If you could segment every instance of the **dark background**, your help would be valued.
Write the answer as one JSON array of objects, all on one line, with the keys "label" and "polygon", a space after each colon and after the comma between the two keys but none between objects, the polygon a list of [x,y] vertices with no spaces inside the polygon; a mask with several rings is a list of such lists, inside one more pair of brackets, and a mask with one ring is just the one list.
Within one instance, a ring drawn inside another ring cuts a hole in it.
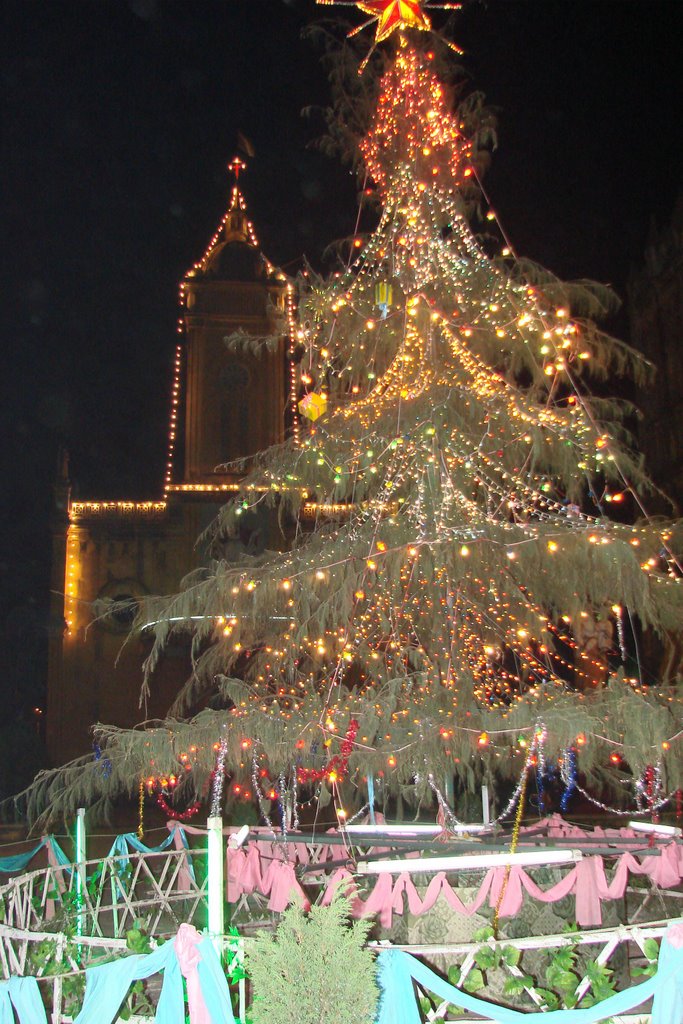
[{"label": "dark background", "polygon": [[[0,561],[0,698],[4,703],[3,746],[8,723],[24,714],[27,733],[10,728],[11,742],[32,745],[29,707],[42,699],[49,578],[49,514],[58,447],[69,446],[75,497],[144,499],[160,496],[177,313],[177,282],[204,250],[228,202],[226,164],[242,131],[257,151],[243,183],[262,248],[275,263],[296,266],[303,252],[318,266],[325,244],[354,230],[356,189],[348,171],[310,147],[317,130],[298,115],[305,104],[324,104],[330,96],[317,51],[299,37],[305,24],[331,13],[308,0],[13,0],[2,7],[2,231],[5,271],[0,317],[3,395],[0,405],[3,495]],[[652,0],[494,0],[466,5],[455,29],[472,82],[499,111],[499,147],[485,185],[517,251],[563,275],[611,282],[623,296],[630,267],[640,263],[651,222],[667,223],[682,182],[681,115],[683,3]],[[356,25],[363,16],[341,8]]]}]

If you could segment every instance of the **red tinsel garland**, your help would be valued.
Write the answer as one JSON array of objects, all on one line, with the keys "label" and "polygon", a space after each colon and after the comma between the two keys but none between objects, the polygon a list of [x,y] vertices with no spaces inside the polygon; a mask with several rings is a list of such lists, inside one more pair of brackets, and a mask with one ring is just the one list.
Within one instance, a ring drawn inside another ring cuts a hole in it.
[{"label": "red tinsel garland", "polygon": [[156,797],[158,805],[168,817],[174,820],[183,821],[189,820],[197,814],[201,807],[201,801],[197,801],[189,807],[183,812],[178,811],[169,805],[160,791]]},{"label": "red tinsel garland", "polygon": [[341,745],[340,754],[332,757],[322,769],[297,768],[297,779],[300,784],[318,781],[326,778],[333,782],[341,781],[347,771],[349,757],[353,751],[354,741],[359,729],[359,721],[351,718],[345,737]]}]

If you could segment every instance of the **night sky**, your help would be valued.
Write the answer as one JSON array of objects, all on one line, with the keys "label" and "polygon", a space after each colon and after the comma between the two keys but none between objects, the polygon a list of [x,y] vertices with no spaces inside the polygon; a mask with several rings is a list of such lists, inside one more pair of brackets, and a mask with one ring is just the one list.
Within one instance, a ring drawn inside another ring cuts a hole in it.
[{"label": "night sky", "polygon": [[[319,129],[299,116],[302,107],[328,101],[327,83],[315,47],[299,38],[303,26],[326,13],[311,0],[48,0],[5,0],[2,25],[3,129],[1,203],[6,273],[0,315],[3,351],[2,452],[5,460],[0,590],[6,679],[40,678],[49,564],[49,510],[58,446],[69,446],[76,498],[157,498],[161,490],[179,278],[202,253],[227,204],[229,184],[225,169],[240,131],[250,138],[256,152],[243,186],[263,249],[274,262],[295,267],[304,252],[316,266],[327,243],[354,231],[356,187],[348,171],[310,147]],[[681,125],[683,3],[638,0],[494,0],[468,4],[456,26],[470,80],[499,112],[499,147],[485,185],[515,248],[561,275],[610,281],[623,296],[630,267],[640,264],[651,221],[666,224],[683,181]],[[31,664],[17,664],[18,647]]]}]

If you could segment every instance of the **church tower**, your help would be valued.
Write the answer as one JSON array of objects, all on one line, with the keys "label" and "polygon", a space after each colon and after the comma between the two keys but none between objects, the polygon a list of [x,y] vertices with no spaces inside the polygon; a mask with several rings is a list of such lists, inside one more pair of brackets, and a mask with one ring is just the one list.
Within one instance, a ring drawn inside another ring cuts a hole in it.
[{"label": "church tower", "polygon": [[229,166],[235,176],[230,206],[204,257],[188,272],[181,288],[182,320],[186,341],[185,485],[220,483],[240,475],[231,463],[284,440],[285,387],[283,338],[285,333],[285,280],[261,253],[238,183],[244,164],[237,156]]},{"label": "church tower", "polygon": [[[196,541],[226,500],[255,452],[284,440],[286,423],[295,424],[288,366],[292,345],[288,321],[292,286],[261,252],[238,182],[245,165],[236,157],[228,166],[235,178],[228,208],[202,259],[186,274],[180,288],[180,315],[163,492],[144,502],[69,500],[53,527],[53,621],[62,621],[65,629],[53,636],[49,653],[46,734],[50,762],[57,765],[92,749],[91,727],[96,721],[130,728],[143,718],[163,717],[190,671],[189,652],[181,634],[155,675],[149,700],[139,707],[142,666],[151,642],[144,634],[127,637],[142,595],[176,593],[184,576],[201,564],[206,553],[197,550]],[[229,540],[223,558],[277,543],[271,522],[245,521],[243,534]],[[68,495],[68,480],[60,479],[60,495]]]}]

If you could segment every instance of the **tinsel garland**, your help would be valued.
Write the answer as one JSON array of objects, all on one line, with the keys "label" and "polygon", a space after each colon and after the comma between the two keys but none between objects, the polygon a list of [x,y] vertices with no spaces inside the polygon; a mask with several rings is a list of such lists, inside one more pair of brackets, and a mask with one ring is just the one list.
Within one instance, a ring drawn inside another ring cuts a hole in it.
[{"label": "tinsel garland", "polygon": [[227,742],[224,738],[220,740],[216,757],[216,763],[213,770],[211,784],[210,817],[216,817],[221,815],[222,799],[225,775],[225,764],[227,752]]},{"label": "tinsel garland", "polygon": [[185,811],[181,812],[171,806],[166,800],[163,793],[159,792],[156,796],[156,800],[158,805],[169,818],[179,821],[189,821],[198,813],[201,808],[202,804],[199,800],[190,805]]},{"label": "tinsel garland", "polygon": [[543,817],[545,813],[545,778],[547,769],[544,746],[547,733],[545,726],[541,726],[536,732],[535,736],[536,740],[536,775],[538,799],[538,808],[540,816]]},{"label": "tinsel garland", "polygon": [[140,807],[142,812],[145,785],[151,797],[154,793],[157,804],[168,818],[180,821],[188,821],[198,813],[202,805],[202,800],[197,800],[184,811],[179,811],[166,801],[164,791],[168,785],[174,790],[178,782],[176,775],[170,774],[169,776],[153,777],[148,778],[146,783],[142,779],[140,785]]},{"label": "tinsel garland", "polygon": [[[524,810],[525,798],[528,779],[528,767],[526,764],[521,780],[518,807],[512,831],[510,846],[509,850],[510,854],[514,854],[517,848]],[[498,932],[500,911],[505,895],[509,881],[511,866],[507,863],[505,871],[504,877],[496,904],[492,922],[494,938],[498,939]]]},{"label": "tinsel garland", "polygon": [[344,739],[341,744],[340,754],[332,757],[322,769],[297,767],[296,776],[300,784],[320,781],[327,778],[333,784],[343,780],[347,772],[349,759],[354,749],[354,742],[359,729],[359,722],[354,717],[350,722]]},{"label": "tinsel garland", "polygon": [[142,841],[144,834],[144,808],[145,786],[145,782],[143,778],[140,777],[138,791],[138,819],[137,836],[140,841]]},{"label": "tinsel garland", "polygon": [[563,814],[568,810],[569,803],[577,785],[577,756],[575,748],[569,747],[566,751],[560,765],[561,776],[564,786],[560,801],[560,809]]}]

